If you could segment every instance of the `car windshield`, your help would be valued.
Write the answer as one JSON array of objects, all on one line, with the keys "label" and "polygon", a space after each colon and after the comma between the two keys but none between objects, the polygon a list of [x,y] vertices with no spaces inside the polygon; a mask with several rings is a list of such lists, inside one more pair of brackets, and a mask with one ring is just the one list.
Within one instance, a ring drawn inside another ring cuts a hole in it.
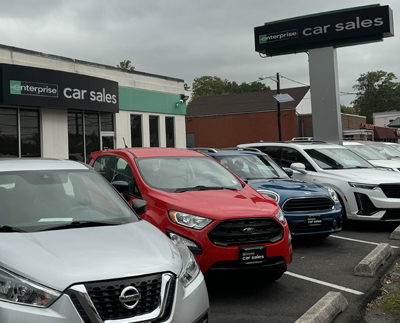
[{"label": "car windshield", "polygon": [[179,157],[159,157],[139,158],[135,159],[143,180],[151,187],[168,192],[183,192],[189,190],[225,189],[236,190],[243,189],[240,181],[226,169],[213,159],[206,157],[191,157],[181,156]]},{"label": "car windshield", "polygon": [[289,176],[284,172],[282,168],[272,161],[272,159],[267,156],[259,155],[235,155],[231,156],[214,156],[218,161],[233,172],[243,180],[270,179],[289,179]]},{"label": "car windshield", "polygon": [[102,176],[91,170],[46,170],[42,171],[0,172],[0,232],[7,232],[20,230],[31,232],[55,229],[61,226],[71,226],[110,225],[119,224],[137,221],[137,217],[121,197]]},{"label": "car windshield", "polygon": [[368,160],[385,160],[389,159],[386,155],[377,150],[373,149],[372,146],[358,145],[346,145],[345,147],[353,151],[362,157]]},{"label": "car windshield", "polygon": [[384,156],[388,159],[400,157],[400,152],[396,149],[391,147],[391,146],[384,144],[380,145],[371,145],[367,146],[369,147],[383,156]]},{"label": "car windshield", "polygon": [[367,168],[375,168],[370,163],[355,153],[348,149],[334,148],[315,148],[313,149],[306,149],[307,154],[312,158],[317,165],[323,169],[344,169]]}]

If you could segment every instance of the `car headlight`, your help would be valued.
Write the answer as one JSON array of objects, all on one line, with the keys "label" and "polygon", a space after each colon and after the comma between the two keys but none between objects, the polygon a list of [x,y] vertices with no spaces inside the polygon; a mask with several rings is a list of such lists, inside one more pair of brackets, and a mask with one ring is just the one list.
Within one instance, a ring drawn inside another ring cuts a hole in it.
[{"label": "car headlight", "polygon": [[280,208],[278,212],[275,216],[275,217],[278,221],[284,225],[286,223],[286,219],[283,214]]},{"label": "car headlight", "polygon": [[338,197],[336,193],[332,188],[328,187],[328,191],[330,196],[335,203],[339,203],[339,201]]},{"label": "car headlight", "polygon": [[378,188],[380,186],[377,184],[369,184],[361,183],[349,182],[349,184],[351,187],[365,189],[373,190]]},{"label": "car headlight", "polygon": [[49,307],[61,294],[61,293],[27,280],[12,273],[0,267],[0,300],[20,304],[29,305],[37,307]]},{"label": "car headlight", "polygon": [[182,262],[183,264],[181,272],[178,277],[184,287],[186,287],[190,285],[200,273],[200,269],[198,264],[197,261],[192,253],[186,246],[180,244],[176,245],[176,246],[181,256]]},{"label": "car headlight", "polygon": [[279,194],[278,194],[275,192],[267,190],[259,190],[260,193],[273,199],[278,203],[279,203],[280,198]]},{"label": "car headlight", "polygon": [[168,214],[169,214],[169,217],[173,222],[183,226],[199,230],[202,229],[212,222],[213,220],[206,218],[189,214],[177,211],[170,210]]}]

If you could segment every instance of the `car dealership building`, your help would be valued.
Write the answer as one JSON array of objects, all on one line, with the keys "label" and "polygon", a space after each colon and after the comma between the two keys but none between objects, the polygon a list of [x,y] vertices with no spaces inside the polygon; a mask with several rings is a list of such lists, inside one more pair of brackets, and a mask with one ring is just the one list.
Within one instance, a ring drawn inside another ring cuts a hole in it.
[{"label": "car dealership building", "polygon": [[184,99],[184,80],[141,72],[124,70],[119,68],[36,52],[18,48],[0,45],[0,71],[1,75],[0,98],[0,157],[50,157],[79,160],[87,163],[91,152],[108,148],[135,147],[186,147],[185,126],[186,103]]}]

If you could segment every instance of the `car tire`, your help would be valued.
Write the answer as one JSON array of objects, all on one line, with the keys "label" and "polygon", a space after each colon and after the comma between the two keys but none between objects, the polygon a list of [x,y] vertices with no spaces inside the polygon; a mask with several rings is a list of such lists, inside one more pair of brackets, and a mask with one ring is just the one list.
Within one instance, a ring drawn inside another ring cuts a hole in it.
[{"label": "car tire", "polygon": [[348,221],[346,209],[343,201],[340,195],[336,192],[337,195],[342,208],[341,210],[342,220],[342,228],[344,228],[347,224],[348,226]]}]

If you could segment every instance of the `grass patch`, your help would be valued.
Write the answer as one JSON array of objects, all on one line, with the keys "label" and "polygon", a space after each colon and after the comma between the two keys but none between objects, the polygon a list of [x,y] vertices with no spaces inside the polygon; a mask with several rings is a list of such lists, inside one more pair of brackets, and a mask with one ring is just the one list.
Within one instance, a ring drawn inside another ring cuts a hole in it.
[{"label": "grass patch", "polygon": [[386,298],[383,303],[383,309],[388,312],[395,314],[400,314],[400,293],[398,293],[391,295],[386,297]]}]

